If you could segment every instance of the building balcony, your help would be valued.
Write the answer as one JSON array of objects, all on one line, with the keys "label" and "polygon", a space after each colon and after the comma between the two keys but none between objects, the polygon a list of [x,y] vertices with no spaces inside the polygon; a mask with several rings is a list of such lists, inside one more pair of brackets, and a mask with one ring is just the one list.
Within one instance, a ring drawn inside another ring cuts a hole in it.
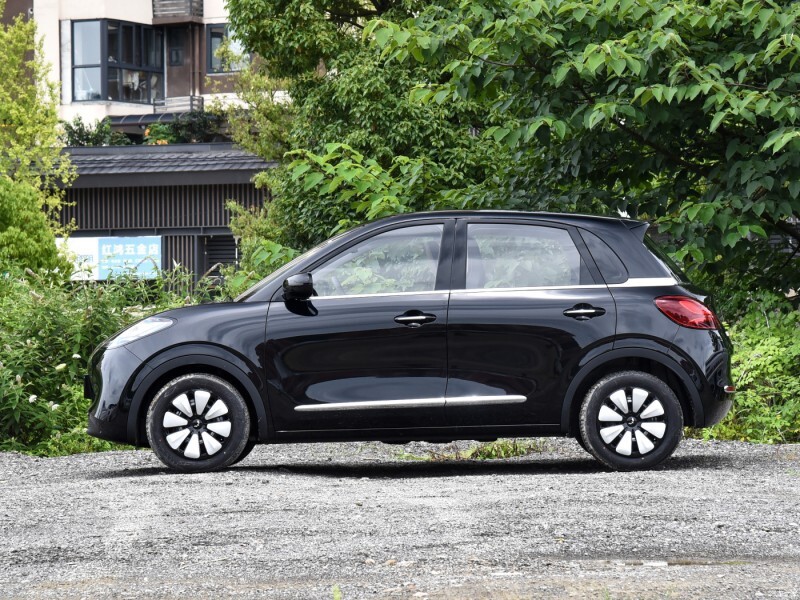
[{"label": "building balcony", "polygon": [[179,97],[171,97],[161,100],[156,100],[154,104],[154,113],[176,113],[194,111],[202,111],[204,106],[203,96],[181,96]]},{"label": "building balcony", "polygon": [[153,25],[160,25],[186,23],[202,23],[203,13],[204,9],[203,4],[203,0],[153,0]]}]

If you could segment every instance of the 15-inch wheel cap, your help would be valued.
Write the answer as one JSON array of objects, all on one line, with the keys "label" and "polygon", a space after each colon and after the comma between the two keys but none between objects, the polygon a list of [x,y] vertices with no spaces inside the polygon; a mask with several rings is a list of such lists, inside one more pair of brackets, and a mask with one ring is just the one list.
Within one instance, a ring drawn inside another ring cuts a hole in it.
[{"label": "15-inch wheel cap", "polygon": [[616,390],[603,400],[598,415],[598,431],[604,443],[620,455],[631,457],[643,456],[654,450],[660,443],[666,432],[667,426],[664,407],[661,401],[652,393],[642,388],[634,387]]},{"label": "15-inch wheel cap", "polygon": [[231,422],[228,416],[229,408],[221,398],[213,398],[211,393],[205,390],[194,390],[179,395],[172,400],[162,421],[166,441],[171,448],[186,458],[197,459],[213,456],[222,449],[227,442],[231,432]]}]

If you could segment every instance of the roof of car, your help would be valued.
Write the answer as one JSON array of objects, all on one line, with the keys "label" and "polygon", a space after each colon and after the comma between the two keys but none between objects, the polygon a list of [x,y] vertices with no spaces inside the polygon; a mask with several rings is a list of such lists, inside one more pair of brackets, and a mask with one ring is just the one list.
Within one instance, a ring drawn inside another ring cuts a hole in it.
[{"label": "roof of car", "polygon": [[444,210],[440,211],[433,211],[401,214],[381,220],[380,223],[435,217],[447,217],[451,218],[466,217],[511,218],[522,218],[562,222],[567,221],[576,225],[585,224],[622,224],[631,229],[646,224],[645,222],[619,216],[606,216],[538,211],[534,212],[507,210]]}]

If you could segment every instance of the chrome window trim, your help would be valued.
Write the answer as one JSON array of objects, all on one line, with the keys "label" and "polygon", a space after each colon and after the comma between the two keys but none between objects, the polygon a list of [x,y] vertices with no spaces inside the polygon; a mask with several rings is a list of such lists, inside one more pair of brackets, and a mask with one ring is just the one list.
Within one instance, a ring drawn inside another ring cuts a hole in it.
[{"label": "chrome window trim", "polygon": [[658,277],[656,278],[629,278],[626,282],[614,284],[596,284],[561,286],[518,287],[508,288],[473,288],[449,290],[416,291],[406,292],[387,292],[368,294],[338,295],[326,296],[314,296],[309,300],[314,301],[329,299],[405,296],[418,295],[440,295],[469,293],[473,294],[503,292],[532,292],[554,290],[571,290],[617,288],[635,288],[669,286],[679,285],[677,281],[670,277]]},{"label": "chrome window trim", "polygon": [[295,406],[294,410],[298,412],[316,412],[362,410],[409,408],[417,408],[455,406],[484,405],[505,404],[516,404],[525,402],[527,397],[520,395],[503,395],[501,396],[480,396],[431,398],[396,400],[328,403],[318,404],[306,404]]},{"label": "chrome window trim", "polygon": [[655,278],[629,278],[626,282],[614,284],[609,284],[608,287],[613,288],[633,288],[648,287],[671,286],[677,285],[678,283],[673,277],[657,277]]},{"label": "chrome window trim", "polygon": [[450,291],[448,290],[432,290],[428,291],[393,292],[383,292],[367,294],[353,294],[322,296],[312,296],[308,301],[315,302],[319,300],[354,298],[379,297],[410,296],[415,295],[442,296],[446,298]]}]

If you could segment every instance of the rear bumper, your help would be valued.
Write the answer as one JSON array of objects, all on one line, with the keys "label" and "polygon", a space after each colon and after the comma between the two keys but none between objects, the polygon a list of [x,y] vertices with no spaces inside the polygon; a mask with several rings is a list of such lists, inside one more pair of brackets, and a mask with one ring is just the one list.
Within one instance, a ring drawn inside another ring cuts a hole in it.
[{"label": "rear bumper", "polygon": [[692,420],[687,419],[686,425],[694,427],[710,427],[720,422],[727,414],[732,406],[733,395],[725,390],[732,385],[730,371],[732,346],[723,332],[712,330],[696,330],[681,327],[669,353],[683,368],[699,394],[702,411],[695,410]]}]

